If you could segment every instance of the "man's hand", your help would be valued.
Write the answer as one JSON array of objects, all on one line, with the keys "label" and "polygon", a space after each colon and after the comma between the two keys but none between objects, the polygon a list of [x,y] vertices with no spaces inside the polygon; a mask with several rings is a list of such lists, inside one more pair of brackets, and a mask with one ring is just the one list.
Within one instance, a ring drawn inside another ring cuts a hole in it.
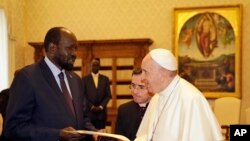
[{"label": "man's hand", "polygon": [[[97,141],[101,138],[97,136],[99,135],[93,135],[93,137],[94,141]],[[106,129],[100,129],[96,132],[107,133]]]},{"label": "man's hand", "polygon": [[77,133],[75,129],[71,127],[67,127],[62,129],[61,129],[59,133],[59,135],[60,141],[78,141],[83,137],[78,133]]}]

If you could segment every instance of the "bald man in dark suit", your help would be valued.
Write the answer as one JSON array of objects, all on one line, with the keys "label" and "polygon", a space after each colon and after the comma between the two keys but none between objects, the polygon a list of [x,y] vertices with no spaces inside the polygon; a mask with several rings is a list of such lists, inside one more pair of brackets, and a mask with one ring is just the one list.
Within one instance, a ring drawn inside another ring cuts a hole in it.
[{"label": "bald man in dark suit", "polygon": [[10,95],[9,102],[7,107],[5,125],[4,131],[5,135],[9,140],[18,141],[69,141],[73,140],[76,141],[81,140],[83,136],[73,131],[80,129],[92,130],[96,131],[96,130],[84,112],[85,111],[82,85],[80,77],[75,74],[72,70],[74,62],[76,58],[77,40],[74,34],[69,30],[63,27],[53,27],[47,33],[44,42],[46,56],[38,62],[25,67],[17,72],[10,88]]}]

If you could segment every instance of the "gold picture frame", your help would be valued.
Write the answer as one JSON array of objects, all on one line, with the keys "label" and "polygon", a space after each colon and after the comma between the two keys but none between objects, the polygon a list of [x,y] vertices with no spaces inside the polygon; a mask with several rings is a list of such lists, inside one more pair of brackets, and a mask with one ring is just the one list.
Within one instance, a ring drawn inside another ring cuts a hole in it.
[{"label": "gold picture frame", "polygon": [[202,91],[206,98],[216,98],[229,96],[241,98],[241,39],[242,5],[227,5],[225,6],[193,7],[185,8],[174,8],[174,53],[177,58],[179,67],[178,71],[179,75],[193,84]]}]

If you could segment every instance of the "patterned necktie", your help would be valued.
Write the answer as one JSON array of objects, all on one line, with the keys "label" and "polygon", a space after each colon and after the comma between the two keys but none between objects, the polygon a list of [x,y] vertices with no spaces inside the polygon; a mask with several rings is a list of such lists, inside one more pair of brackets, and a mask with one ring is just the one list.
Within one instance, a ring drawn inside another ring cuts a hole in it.
[{"label": "patterned necktie", "polygon": [[75,112],[72,98],[71,98],[68,90],[66,86],[66,84],[64,80],[64,73],[62,72],[57,76],[59,76],[61,88],[66,101],[68,106],[69,106],[69,107],[71,111],[74,115],[75,117]]}]

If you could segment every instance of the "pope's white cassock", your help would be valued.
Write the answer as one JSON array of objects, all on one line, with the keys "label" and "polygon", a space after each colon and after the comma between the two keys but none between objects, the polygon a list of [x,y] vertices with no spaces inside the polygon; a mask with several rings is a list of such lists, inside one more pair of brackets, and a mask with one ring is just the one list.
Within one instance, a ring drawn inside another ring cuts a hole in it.
[{"label": "pope's white cassock", "polygon": [[135,141],[193,141],[219,141],[223,140],[220,126],[217,121],[208,103],[201,92],[187,81],[181,78],[177,75],[173,80],[170,85],[158,94],[155,94],[151,100],[137,133],[137,137]]}]

